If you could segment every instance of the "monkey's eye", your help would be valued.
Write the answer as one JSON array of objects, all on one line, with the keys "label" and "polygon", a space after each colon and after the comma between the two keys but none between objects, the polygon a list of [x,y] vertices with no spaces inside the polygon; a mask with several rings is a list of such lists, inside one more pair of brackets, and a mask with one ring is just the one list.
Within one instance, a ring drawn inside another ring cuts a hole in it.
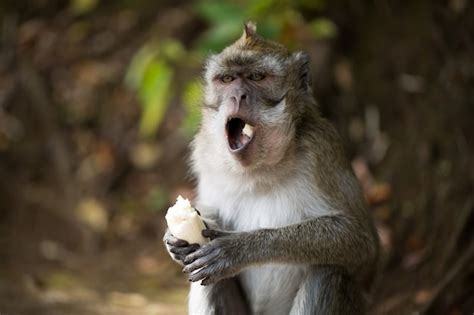
[{"label": "monkey's eye", "polygon": [[235,78],[229,75],[225,75],[220,78],[221,82],[225,83],[229,83],[233,81],[234,79]]},{"label": "monkey's eye", "polygon": [[260,81],[264,79],[265,77],[265,75],[261,73],[252,73],[248,76],[248,80],[249,79],[253,81]]}]

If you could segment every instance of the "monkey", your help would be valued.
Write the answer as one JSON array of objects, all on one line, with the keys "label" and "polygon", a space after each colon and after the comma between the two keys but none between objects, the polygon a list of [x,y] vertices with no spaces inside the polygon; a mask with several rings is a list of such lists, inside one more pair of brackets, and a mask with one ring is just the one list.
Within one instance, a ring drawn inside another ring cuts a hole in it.
[{"label": "monkey", "polygon": [[177,239],[167,231],[163,239],[172,258],[182,266],[191,283],[188,305],[190,314],[290,314],[294,315],[317,314],[365,314],[367,307],[367,293],[376,271],[379,250],[378,237],[360,186],[345,155],[341,138],[332,124],[321,115],[319,107],[312,93],[309,56],[301,51],[291,52],[281,44],[264,38],[256,33],[256,23],[246,21],[242,37],[218,54],[211,55],[205,64],[201,126],[192,142],[191,168],[197,179],[197,196],[195,203],[208,228],[202,231],[203,236],[210,238],[210,242],[202,246]]}]

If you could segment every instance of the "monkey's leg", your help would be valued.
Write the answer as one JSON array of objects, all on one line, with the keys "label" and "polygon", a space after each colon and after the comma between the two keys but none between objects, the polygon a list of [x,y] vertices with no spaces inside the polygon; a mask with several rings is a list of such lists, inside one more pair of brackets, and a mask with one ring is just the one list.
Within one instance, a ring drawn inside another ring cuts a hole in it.
[{"label": "monkey's leg", "polygon": [[203,286],[198,282],[192,283],[189,297],[188,314],[193,315],[245,315],[250,314],[250,309],[243,290],[237,277],[225,279],[208,286]]},{"label": "monkey's leg", "polygon": [[344,315],[349,314],[354,315],[365,314],[365,301],[360,288],[356,284],[341,268],[335,267],[319,267],[313,270],[297,292],[290,314],[293,315],[308,315],[312,314],[323,315]]}]

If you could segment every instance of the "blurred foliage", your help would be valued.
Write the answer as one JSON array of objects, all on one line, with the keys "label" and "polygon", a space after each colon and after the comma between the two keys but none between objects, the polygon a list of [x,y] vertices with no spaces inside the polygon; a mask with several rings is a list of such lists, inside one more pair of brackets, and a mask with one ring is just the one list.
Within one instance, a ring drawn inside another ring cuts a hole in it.
[{"label": "blurred foliage", "polygon": [[320,18],[314,20],[309,23],[309,29],[314,37],[320,39],[328,38],[332,38],[336,36],[337,34],[337,28],[335,24],[331,20],[324,18]]},{"label": "blurred foliage", "polygon": [[202,100],[203,94],[203,89],[200,80],[195,79],[187,84],[184,90],[183,101],[184,108],[186,111],[186,115],[182,125],[182,127],[187,135],[191,135],[195,132],[199,125],[201,119],[199,106]]},{"label": "blurred foliage", "polygon": [[152,188],[148,194],[147,201],[149,205],[148,205],[147,209],[154,211],[162,209],[165,209],[168,203],[168,196],[169,192],[159,186],[156,186]]},{"label": "blurred foliage", "polygon": [[107,211],[99,201],[91,198],[87,198],[79,202],[76,212],[78,219],[87,226],[93,230],[99,232],[103,232],[106,230],[108,222]]},{"label": "blurred foliage", "polygon": [[62,290],[70,288],[76,288],[80,286],[81,284],[81,279],[71,272],[64,272],[60,271],[58,272],[52,273],[46,280],[46,285],[51,288],[53,289],[57,289]]},{"label": "blurred foliage", "polygon": [[[197,11],[205,21],[209,24],[209,28],[201,37],[197,48],[205,52],[209,51],[220,51],[241,34],[243,22],[250,19],[258,21],[258,33],[267,38],[276,39],[281,37],[288,27],[294,27],[296,20],[300,27],[307,28],[300,13],[309,10],[321,10],[325,4],[324,0],[309,1],[301,0],[296,1],[274,0],[248,1],[241,1],[237,3],[232,1],[202,0],[197,3]],[[311,29],[323,28],[318,32],[327,35],[328,23],[319,24],[317,23],[311,26]]]},{"label": "blurred foliage", "polygon": [[76,14],[84,14],[89,12],[93,10],[98,4],[99,0],[71,0],[70,3],[70,7],[72,12]]},{"label": "blurred foliage", "polygon": [[246,17],[244,9],[240,6],[233,3],[213,1],[200,1],[197,6],[198,13],[208,22],[210,26],[200,39],[199,48],[203,50],[219,50],[225,47],[226,43],[230,42],[232,38],[237,38],[242,29],[241,24]]},{"label": "blurred foliage", "polygon": [[133,88],[137,90],[142,106],[142,113],[140,121],[140,135],[143,137],[150,137],[155,134],[160,125],[168,107],[169,103],[173,96],[173,80],[175,73],[175,64],[182,59],[185,54],[184,49],[178,41],[169,39],[158,43],[147,44],[137,53],[133,59],[126,77],[127,83]]}]

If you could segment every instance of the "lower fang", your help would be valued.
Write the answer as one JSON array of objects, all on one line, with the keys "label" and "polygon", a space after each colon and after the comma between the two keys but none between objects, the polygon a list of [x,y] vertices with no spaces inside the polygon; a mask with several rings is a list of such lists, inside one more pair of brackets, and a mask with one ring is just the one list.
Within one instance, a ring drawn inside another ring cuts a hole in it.
[{"label": "lower fang", "polygon": [[243,134],[250,138],[252,138],[254,132],[253,127],[248,124],[245,124],[245,125],[242,131]]}]

